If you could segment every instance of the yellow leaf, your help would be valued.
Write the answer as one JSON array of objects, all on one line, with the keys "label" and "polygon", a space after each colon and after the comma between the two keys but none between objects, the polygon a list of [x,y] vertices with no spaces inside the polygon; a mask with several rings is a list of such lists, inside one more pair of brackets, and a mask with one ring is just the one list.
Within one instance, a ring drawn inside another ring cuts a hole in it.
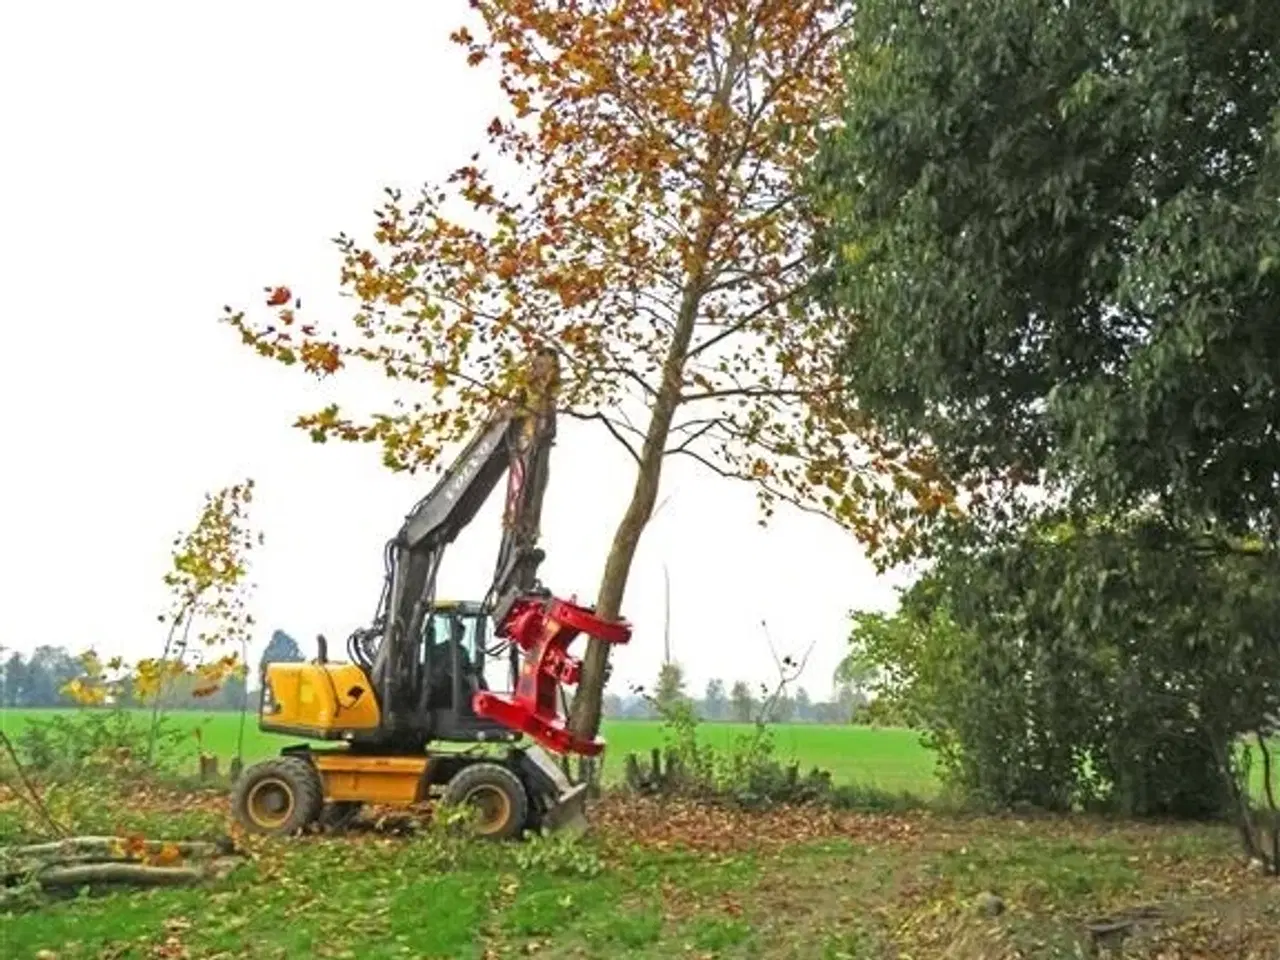
[{"label": "yellow leaf", "polygon": [[162,845],[160,849],[148,857],[148,862],[153,865],[160,866],[168,866],[176,864],[182,860],[182,855],[179,847],[175,844],[170,842]]}]

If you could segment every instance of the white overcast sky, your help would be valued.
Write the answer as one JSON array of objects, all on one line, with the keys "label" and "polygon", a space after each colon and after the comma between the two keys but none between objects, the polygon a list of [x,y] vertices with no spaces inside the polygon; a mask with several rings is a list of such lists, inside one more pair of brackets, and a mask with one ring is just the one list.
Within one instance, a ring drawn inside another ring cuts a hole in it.
[{"label": "white overcast sky", "polygon": [[[383,546],[427,481],[384,471],[373,448],[313,444],[289,422],[331,397],[333,388],[254,356],[218,320],[223,304],[255,305],[264,286],[288,282],[314,318],[339,309],[335,233],[366,234],[383,186],[438,179],[480,147],[499,93],[486,76],[468,68],[446,35],[470,16],[465,0],[341,4],[231,0],[215,4],[46,2],[8,5],[0,16],[0,237],[4,335],[0,355],[4,426],[0,538],[0,643],[23,651],[45,641],[133,657],[155,654],[163,638],[154,618],[166,599],[160,583],[173,534],[193,523],[204,492],[252,475],[260,490],[253,517],[268,539],[254,561],[259,649],[276,626],[291,632],[310,654],[317,631],[337,642],[372,615],[381,584]],[[821,697],[845,646],[850,608],[892,606],[892,583],[876,576],[852,537],[820,519],[787,510],[761,530],[751,490],[707,475],[692,463],[669,462],[662,487],[667,503],[643,537],[624,610],[636,626],[633,642],[615,656],[615,689],[654,677],[662,656],[663,564],[670,570],[672,647],[697,693],[711,676],[767,682],[774,674],[762,620],[781,654],[797,654],[817,638],[803,684]],[[590,601],[631,482],[628,458],[603,433],[573,422],[562,424],[544,513],[545,581],[556,592]],[[448,555],[439,593],[479,597],[489,582],[498,535],[499,495]],[[386,385],[374,382],[365,394],[339,396],[371,406],[384,400]]]}]

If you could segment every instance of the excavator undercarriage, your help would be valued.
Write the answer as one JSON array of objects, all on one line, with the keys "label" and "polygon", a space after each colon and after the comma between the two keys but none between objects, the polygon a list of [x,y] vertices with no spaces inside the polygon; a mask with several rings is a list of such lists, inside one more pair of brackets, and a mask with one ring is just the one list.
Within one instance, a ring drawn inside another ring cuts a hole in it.
[{"label": "excavator undercarriage", "polygon": [[[585,786],[571,784],[553,755],[597,755],[605,745],[599,738],[583,739],[571,732],[559,710],[563,687],[578,684],[580,664],[567,647],[583,633],[611,644],[627,643],[632,629],[627,622],[602,620],[589,608],[553,596],[535,577],[544,553],[536,545],[554,427],[555,355],[545,350],[534,358],[526,393],[495,412],[427,496],[416,504],[387,548],[384,589],[373,624],[352,634],[347,645],[350,662],[329,662],[323,636],[313,663],[271,663],[263,670],[259,728],[308,740],[246,770],[236,784],[232,813],[245,828],[258,833],[289,834],[322,823],[341,826],[364,805],[413,805],[435,800],[471,809],[476,834],[497,840],[515,837],[530,829],[581,829]],[[444,602],[435,598],[435,582],[445,548],[473,518],[505,472],[508,478],[503,535],[493,582],[483,602]],[[505,659],[511,691],[490,690],[485,667]]]}]

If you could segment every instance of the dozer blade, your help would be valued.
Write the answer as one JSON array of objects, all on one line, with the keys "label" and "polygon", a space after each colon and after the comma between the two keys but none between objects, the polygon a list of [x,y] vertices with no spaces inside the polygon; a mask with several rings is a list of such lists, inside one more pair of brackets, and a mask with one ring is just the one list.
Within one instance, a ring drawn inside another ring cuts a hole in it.
[{"label": "dozer blade", "polygon": [[580,784],[570,788],[568,792],[561,795],[543,817],[543,829],[553,833],[564,833],[571,836],[581,836],[588,829],[588,822],[585,815],[585,804],[587,793],[587,784]]},{"label": "dozer blade", "polygon": [[546,792],[547,809],[542,819],[541,827],[550,832],[563,832],[573,836],[581,835],[589,826],[585,814],[587,784],[572,784],[550,754],[539,746],[535,745],[524,750],[525,759],[535,767],[540,775],[538,779],[545,783],[549,788]]}]

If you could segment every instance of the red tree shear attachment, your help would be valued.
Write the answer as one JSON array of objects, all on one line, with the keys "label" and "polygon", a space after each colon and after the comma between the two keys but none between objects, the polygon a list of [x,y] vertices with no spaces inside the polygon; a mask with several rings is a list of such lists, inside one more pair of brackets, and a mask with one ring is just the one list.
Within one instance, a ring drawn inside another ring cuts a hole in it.
[{"label": "red tree shear attachment", "polygon": [[557,703],[558,684],[577,685],[580,675],[581,661],[567,653],[567,646],[582,633],[613,645],[629,642],[632,628],[627,621],[610,621],[599,618],[589,609],[561,599],[528,598],[518,602],[498,632],[511,638],[526,654],[513,696],[484,691],[474,694],[473,707],[477,715],[489,718],[528,735],[544,747],[556,753],[571,753],[594,756],[603,750],[604,740],[579,738],[568,729]]}]

